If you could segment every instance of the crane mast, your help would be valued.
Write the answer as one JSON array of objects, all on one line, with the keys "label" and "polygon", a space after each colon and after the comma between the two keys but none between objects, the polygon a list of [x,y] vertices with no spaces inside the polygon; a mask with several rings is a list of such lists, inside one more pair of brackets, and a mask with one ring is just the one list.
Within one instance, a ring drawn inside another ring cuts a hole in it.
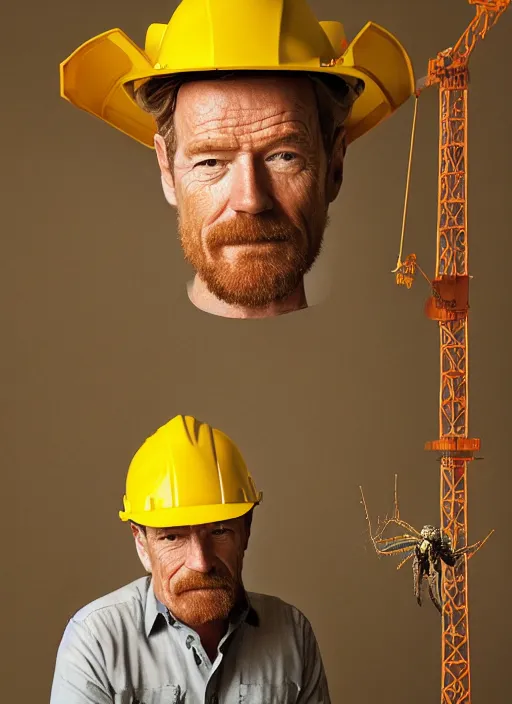
[{"label": "crane mast", "polygon": [[[427,76],[417,84],[402,230],[397,266],[394,270],[397,284],[411,288],[417,269],[427,281],[432,292],[425,305],[425,314],[438,324],[440,339],[440,382],[438,416],[439,438],[425,443],[425,449],[440,454],[440,529],[426,524],[421,531],[399,517],[396,477],[393,515],[380,523],[377,532],[373,532],[362,488],[361,495],[371,540],[378,555],[405,555],[397,569],[413,558],[414,593],[421,606],[423,578],[427,578],[430,597],[442,616],[442,641],[441,704],[471,704],[471,693],[467,561],[487,540],[493,531],[484,539],[468,546],[467,533],[467,466],[480,448],[480,440],[469,436],[468,407],[468,329],[469,289],[467,211],[467,116],[469,75],[468,66],[470,56],[478,41],[483,39],[510,4],[512,0],[467,0],[476,7],[475,15],[456,44],[429,61]],[[419,264],[415,254],[410,254],[402,262],[403,247],[415,130],[419,96],[424,88],[439,85],[439,153],[438,200],[435,277],[431,281]],[[385,537],[385,531],[392,525],[406,532],[394,537]]]},{"label": "crane mast", "polygon": [[[467,126],[468,64],[470,55],[478,40],[482,39],[510,4],[510,0],[469,0],[470,4],[476,5],[476,14],[457,44],[430,61],[425,87],[439,83],[439,168],[436,273],[432,283],[432,294],[426,304],[426,315],[439,324],[440,345],[439,439],[426,443],[425,449],[440,453],[440,509],[442,530],[450,536],[454,550],[467,546],[467,474],[468,464],[480,447],[480,439],[469,437],[468,418],[468,325],[469,289],[467,214]],[[443,566],[442,655],[442,704],[471,704],[467,569],[467,555],[454,568]]]}]

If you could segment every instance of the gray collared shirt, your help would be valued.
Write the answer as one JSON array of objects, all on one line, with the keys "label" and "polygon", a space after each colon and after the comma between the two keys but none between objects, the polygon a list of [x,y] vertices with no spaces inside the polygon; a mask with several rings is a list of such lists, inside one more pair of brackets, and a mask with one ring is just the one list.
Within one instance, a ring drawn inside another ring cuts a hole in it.
[{"label": "gray collared shirt", "polygon": [[194,630],[174,619],[156,599],[150,577],[143,577],[120,589],[95,601],[78,611],[67,624],[57,654],[50,704],[331,704],[320,652],[310,623],[299,610],[275,597],[251,593],[247,593],[247,605],[233,614],[226,634],[220,642],[216,659],[211,663]]}]

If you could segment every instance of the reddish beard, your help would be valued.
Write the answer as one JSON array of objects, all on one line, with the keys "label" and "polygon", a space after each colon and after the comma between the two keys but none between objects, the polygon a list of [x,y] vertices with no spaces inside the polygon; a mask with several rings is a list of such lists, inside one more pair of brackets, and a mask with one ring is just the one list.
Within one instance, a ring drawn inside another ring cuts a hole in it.
[{"label": "reddish beard", "polygon": [[[202,242],[200,225],[192,220],[179,219],[180,237],[186,260],[190,263],[209,291],[219,299],[229,304],[255,309],[267,306],[273,302],[285,299],[297,289],[306,273],[310,270],[320,251],[326,219],[316,223],[316,229],[309,238],[289,221],[268,213],[257,215],[238,213],[232,221],[218,224],[210,229]],[[268,245],[244,249],[236,254],[233,261],[226,260],[223,247],[257,243]]]},{"label": "reddish beard", "polygon": [[235,605],[239,589],[232,578],[198,573],[190,573],[178,579],[171,587],[172,598],[171,611],[176,618],[191,626],[199,626],[209,622],[226,619]]}]

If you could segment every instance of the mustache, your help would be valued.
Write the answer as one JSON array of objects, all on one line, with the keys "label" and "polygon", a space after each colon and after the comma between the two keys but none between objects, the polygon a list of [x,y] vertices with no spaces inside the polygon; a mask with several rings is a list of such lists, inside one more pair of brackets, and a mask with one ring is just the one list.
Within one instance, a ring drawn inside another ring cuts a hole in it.
[{"label": "mustache", "polygon": [[260,243],[287,242],[297,238],[300,230],[288,221],[274,216],[255,216],[243,214],[239,214],[232,221],[218,224],[209,231],[207,238],[210,247],[216,247]]},{"label": "mustache", "polygon": [[210,575],[198,573],[194,573],[182,577],[177,581],[174,587],[174,591],[178,595],[188,591],[199,589],[222,589],[232,591],[233,589],[233,583],[231,579],[214,574]]}]

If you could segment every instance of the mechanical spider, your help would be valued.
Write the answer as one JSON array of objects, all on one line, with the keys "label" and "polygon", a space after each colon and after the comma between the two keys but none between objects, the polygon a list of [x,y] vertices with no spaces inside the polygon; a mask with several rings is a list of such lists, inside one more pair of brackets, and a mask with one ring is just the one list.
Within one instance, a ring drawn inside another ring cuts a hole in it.
[{"label": "mechanical spider", "polygon": [[[430,599],[441,614],[442,612],[442,563],[450,567],[455,567],[460,559],[465,555],[469,558],[479,550],[494,531],[490,532],[486,538],[471,545],[454,550],[449,536],[438,527],[426,525],[419,531],[405,521],[400,518],[398,505],[397,488],[397,474],[395,476],[394,516],[383,521],[375,536],[372,531],[371,524],[362,488],[360,487],[362,500],[369,529],[370,537],[376,551],[379,555],[392,555],[400,553],[408,553],[406,557],[398,564],[397,569],[401,568],[409,559],[413,558],[413,576],[414,592],[418,605],[422,606],[422,594],[423,578],[427,580]],[[392,524],[409,531],[399,536],[387,538],[382,537],[385,530]]]}]

